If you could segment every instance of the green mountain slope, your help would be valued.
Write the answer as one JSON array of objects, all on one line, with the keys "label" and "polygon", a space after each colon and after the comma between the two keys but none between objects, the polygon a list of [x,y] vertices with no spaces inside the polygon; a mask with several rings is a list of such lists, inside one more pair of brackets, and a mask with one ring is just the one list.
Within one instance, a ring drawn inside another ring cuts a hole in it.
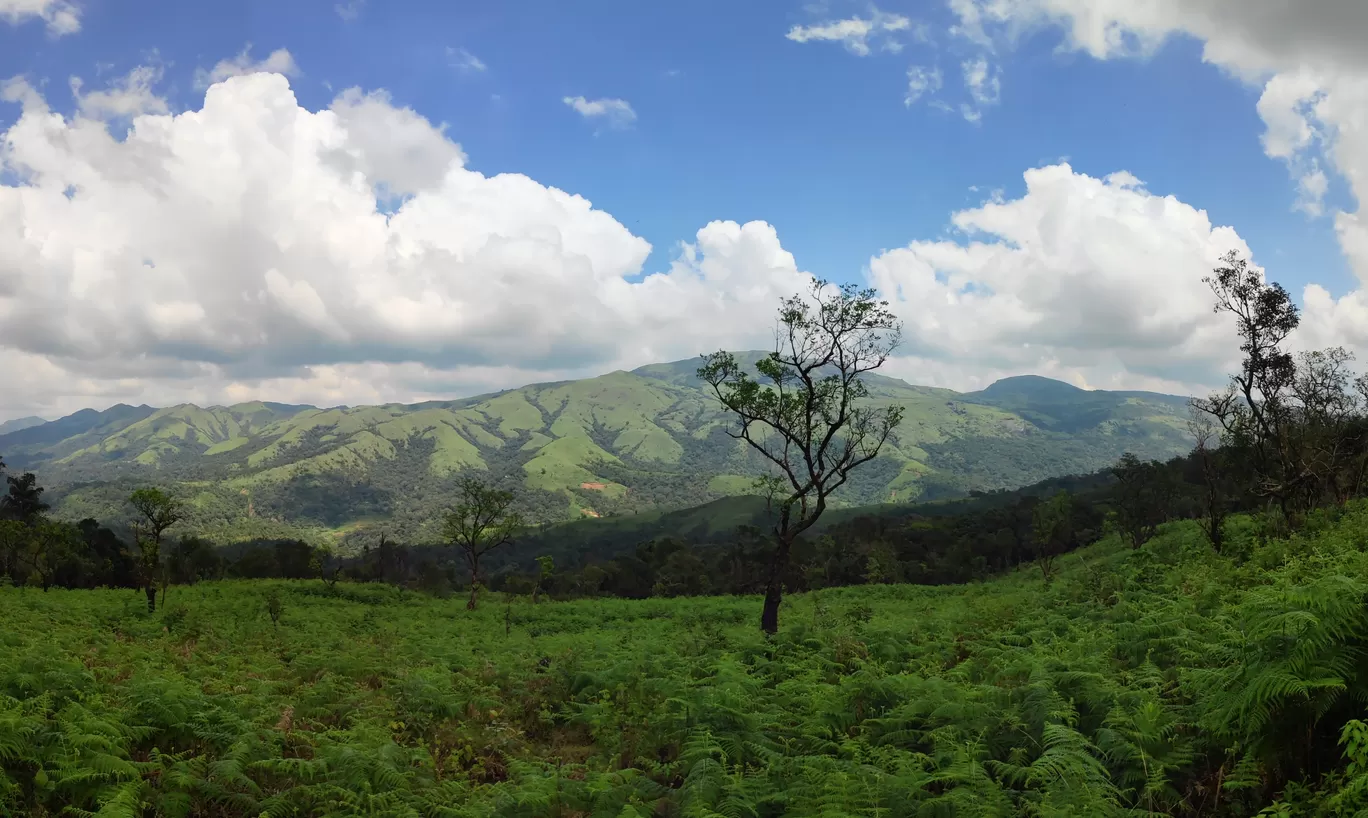
[{"label": "green mountain slope", "polygon": [[[12,468],[38,471],[61,516],[118,519],[130,488],[151,482],[169,486],[190,503],[193,528],[224,540],[270,535],[344,540],[385,531],[411,540],[435,536],[439,512],[451,502],[457,475],[472,471],[517,493],[527,517],[537,522],[667,511],[746,493],[764,464],[728,434],[729,420],[694,376],[697,358],[577,381],[532,385],[491,395],[421,404],[323,408],[260,402],[202,408],[189,404],[160,409],[119,405],[100,413],[92,410],[0,436],[0,451]],[[835,505],[911,502],[1028,484],[1054,475],[1096,471],[1127,450],[1163,458],[1187,450],[1183,398],[1143,393],[1089,392],[1043,378],[1010,378],[978,393],[962,394],[870,374],[870,402],[903,406],[904,422],[881,456],[857,471]]]}]

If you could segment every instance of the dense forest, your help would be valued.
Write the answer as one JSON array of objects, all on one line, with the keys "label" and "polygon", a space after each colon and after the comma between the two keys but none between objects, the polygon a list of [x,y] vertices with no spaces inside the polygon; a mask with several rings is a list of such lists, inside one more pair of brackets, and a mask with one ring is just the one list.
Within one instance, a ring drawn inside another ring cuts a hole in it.
[{"label": "dense forest", "polygon": [[[1043,815],[1353,816],[1368,810],[1368,377],[1354,377],[1344,350],[1286,351],[1300,317],[1287,292],[1231,254],[1209,279],[1218,307],[1238,325],[1245,359],[1226,390],[1191,403],[1192,452],[1163,462],[1124,455],[1108,470],[934,504],[841,513],[800,531],[783,562],[773,556],[796,499],[710,508],[727,522],[674,530],[668,514],[639,527],[601,519],[603,536],[557,548],[557,527],[523,525],[513,493],[465,476],[443,524],[444,543],[377,541],[348,559],[295,539],[216,546],[186,530],[180,501],[155,486],[130,492],[125,520],[53,521],[32,473],[9,474],[0,510],[0,617],[0,808],[11,814],[198,815],[816,816]],[[776,571],[790,599],[781,630],[755,632],[756,599]]]}]

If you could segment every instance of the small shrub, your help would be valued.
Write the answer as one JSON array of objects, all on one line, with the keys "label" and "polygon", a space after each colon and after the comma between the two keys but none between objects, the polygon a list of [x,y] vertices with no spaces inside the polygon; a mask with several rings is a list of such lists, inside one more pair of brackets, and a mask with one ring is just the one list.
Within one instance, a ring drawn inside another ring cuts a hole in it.
[{"label": "small shrub", "polygon": [[190,614],[189,610],[184,604],[177,604],[163,609],[162,616],[162,622],[168,632],[177,632]]},{"label": "small shrub", "polygon": [[266,602],[268,615],[270,616],[273,626],[278,626],[283,610],[283,603],[278,589],[273,588],[269,593]]}]

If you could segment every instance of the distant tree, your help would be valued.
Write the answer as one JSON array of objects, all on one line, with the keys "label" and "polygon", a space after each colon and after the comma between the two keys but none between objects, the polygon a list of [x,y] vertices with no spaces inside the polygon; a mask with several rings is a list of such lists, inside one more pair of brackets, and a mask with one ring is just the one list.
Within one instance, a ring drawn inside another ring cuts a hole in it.
[{"label": "distant tree", "polygon": [[731,353],[720,351],[709,355],[698,372],[727,410],[739,419],[739,429],[727,433],[747,443],[780,471],[766,485],[778,503],[774,548],[767,572],[761,630],[769,635],[777,632],[783,582],[795,540],[820,518],[832,493],[846,483],[852,470],[875,458],[902,416],[902,407],[860,404],[869,394],[861,375],[882,366],[900,339],[900,326],[884,301],[878,301],[874,290],[845,285],[833,290],[825,281],[813,281],[810,300],[800,294],[781,302],[775,350],[755,365],[766,384],[751,378]]},{"label": "distant tree", "polygon": [[333,548],[321,545],[315,552],[319,575],[328,587],[335,587],[342,575],[343,561]]},{"label": "distant tree", "polygon": [[1194,439],[1193,454],[1198,463],[1202,480],[1199,524],[1215,552],[1221,553],[1224,542],[1223,531],[1227,510],[1227,482],[1213,417],[1195,401],[1191,405],[1187,426]]},{"label": "distant tree", "polygon": [[652,588],[652,595],[669,597],[699,595],[708,591],[710,578],[705,564],[695,549],[690,547],[683,547],[670,553],[660,567],[656,574],[657,579]]},{"label": "distant tree", "polygon": [[170,557],[167,561],[172,582],[186,584],[214,578],[220,575],[224,567],[223,561],[212,543],[195,536],[182,536],[172,549]]},{"label": "distant tree", "polygon": [[403,555],[398,545],[388,538],[387,534],[381,534],[377,547],[373,553],[375,561],[375,575],[379,580],[389,582],[400,582],[403,571],[402,560]]},{"label": "distant tree", "polygon": [[134,491],[128,500],[136,514],[130,525],[138,548],[139,581],[145,592],[149,612],[155,611],[157,584],[159,580],[165,585],[168,579],[163,570],[161,548],[163,533],[183,519],[184,514],[179,502],[158,488],[145,488]]},{"label": "distant tree", "polygon": [[544,587],[548,584],[554,572],[554,559],[549,555],[542,555],[535,558],[538,565],[537,576],[532,595],[532,603],[536,604]]},{"label": "distant tree", "polygon": [[1054,577],[1054,560],[1074,543],[1075,533],[1072,496],[1067,492],[1061,491],[1036,505],[1033,511],[1033,538],[1036,550],[1036,560],[1047,585]]},{"label": "distant tree", "polygon": [[7,476],[8,492],[0,501],[0,517],[21,521],[30,525],[35,524],[39,517],[50,508],[41,498],[44,489],[37,485],[37,478],[33,473],[27,472],[19,476],[11,475]]},{"label": "distant tree", "polygon": [[1168,519],[1172,497],[1172,482],[1160,463],[1152,461],[1142,461],[1133,453],[1125,452],[1111,470],[1117,479],[1117,487],[1115,492],[1117,521],[1121,535],[1136,550],[1155,535],[1159,526]]},{"label": "distant tree", "polygon": [[295,539],[277,541],[273,548],[277,569],[279,576],[290,579],[303,579],[318,574],[315,551],[308,543]]},{"label": "distant tree", "polygon": [[596,564],[590,564],[580,570],[572,587],[575,592],[587,596],[597,596],[602,589],[608,573],[603,566]]},{"label": "distant tree", "polygon": [[1365,434],[1360,401],[1353,388],[1368,389],[1368,382],[1362,377],[1354,381],[1348,365],[1354,358],[1352,353],[1340,347],[1301,353],[1290,391],[1296,403],[1296,422],[1292,427],[1293,438],[1291,443],[1296,453],[1296,488],[1300,507],[1309,508],[1327,500],[1342,504],[1357,488],[1362,468]]},{"label": "distant tree", "polygon": [[129,588],[138,587],[136,560],[122,540],[110,529],[101,525],[91,517],[80,521],[77,525],[84,543],[84,550],[94,569],[94,584],[112,587]]},{"label": "distant tree", "polygon": [[0,519],[0,576],[7,576],[17,584],[22,584],[21,571],[21,562],[27,550],[32,532],[23,522],[16,520]]},{"label": "distant tree", "polygon": [[865,572],[867,583],[878,584],[895,582],[900,579],[901,569],[896,552],[891,545],[885,542],[876,542],[871,547],[865,561]]},{"label": "distant tree", "polygon": [[461,478],[458,489],[460,500],[454,509],[446,515],[444,530],[447,539],[461,550],[470,573],[470,595],[466,607],[472,611],[477,607],[478,592],[482,579],[479,562],[488,552],[511,542],[515,531],[522,525],[521,517],[511,509],[515,497],[509,492],[487,487],[476,478]]},{"label": "distant tree", "polygon": [[48,591],[63,566],[74,559],[82,542],[79,530],[70,523],[41,519],[32,525],[25,556],[28,565],[38,577],[43,591]]}]

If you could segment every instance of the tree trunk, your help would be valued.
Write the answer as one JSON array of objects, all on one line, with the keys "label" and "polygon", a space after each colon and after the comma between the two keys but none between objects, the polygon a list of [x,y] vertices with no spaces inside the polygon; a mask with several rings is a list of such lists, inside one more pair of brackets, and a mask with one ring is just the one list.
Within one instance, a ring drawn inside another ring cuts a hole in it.
[{"label": "tree trunk", "polygon": [[774,635],[778,629],[778,613],[782,598],[782,575],[788,563],[791,545],[788,539],[779,539],[774,557],[771,562],[761,620],[761,631],[768,635]]},{"label": "tree trunk", "polygon": [[147,601],[148,612],[151,613],[155,612],[156,604],[156,594],[157,590],[155,586],[149,584],[144,589]]},{"label": "tree trunk", "polygon": [[472,611],[476,609],[479,584],[478,558],[471,555],[468,557],[471,568],[471,573],[470,596],[467,603],[467,609]]},{"label": "tree trunk", "polygon": [[774,635],[778,628],[778,613],[781,602],[781,592],[777,582],[772,579],[768,585],[763,606],[761,622],[761,631],[768,635]]},{"label": "tree trunk", "polygon": [[1223,534],[1223,530],[1224,514],[1215,504],[1214,500],[1212,507],[1209,513],[1208,532],[1208,537],[1215,553],[1219,555],[1222,551],[1224,541]]}]

